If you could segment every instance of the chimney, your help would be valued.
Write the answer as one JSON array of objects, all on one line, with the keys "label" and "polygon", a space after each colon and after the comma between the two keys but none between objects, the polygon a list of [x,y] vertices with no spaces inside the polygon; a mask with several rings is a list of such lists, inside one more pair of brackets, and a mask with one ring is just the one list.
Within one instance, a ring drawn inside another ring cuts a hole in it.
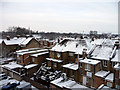
[{"label": "chimney", "polygon": [[6,40],[10,40],[10,36],[5,37],[8,39]]},{"label": "chimney", "polygon": [[118,50],[119,46],[119,41],[116,41],[115,43],[115,47],[116,45]]},{"label": "chimney", "polygon": [[20,35],[17,35],[17,38],[20,38]]},{"label": "chimney", "polygon": [[87,55],[86,54],[87,49],[84,48],[82,52],[82,57],[84,60]]},{"label": "chimney", "polygon": [[94,37],[92,37],[92,41],[94,41]]}]

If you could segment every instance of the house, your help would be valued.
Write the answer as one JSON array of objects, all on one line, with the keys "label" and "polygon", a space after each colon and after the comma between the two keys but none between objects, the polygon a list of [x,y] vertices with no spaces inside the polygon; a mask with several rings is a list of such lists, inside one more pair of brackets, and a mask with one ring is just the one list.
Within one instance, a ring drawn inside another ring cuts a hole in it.
[{"label": "house", "polygon": [[95,82],[95,78],[94,80],[95,76],[95,72],[96,74],[99,70],[100,72],[101,66],[101,65],[100,61],[96,60],[89,59],[86,58],[82,60],[81,58],[79,61],[79,69],[80,67],[79,72],[79,82],[84,85],[92,88],[93,87],[94,87],[96,83]]},{"label": "house", "polygon": [[64,72],[63,74],[62,72],[61,77],[59,77],[59,78],[54,80],[50,82],[50,89],[52,90],[56,89],[57,90],[61,90],[61,89],[65,90],[63,89],[68,90],[74,90],[78,89],[82,90],[83,89],[84,90],[91,89],[87,87],[79,84],[75,81],[70,79],[68,77],[67,78],[65,73]]},{"label": "house", "polygon": [[115,71],[114,74],[115,86],[116,89],[120,89],[120,82],[119,84],[120,80],[120,63],[116,64],[114,67]]},{"label": "house", "polygon": [[46,59],[49,55],[48,51],[44,52],[42,52],[34,54],[31,54],[30,56],[32,60],[32,63],[41,65],[44,61],[45,62]]},{"label": "house", "polygon": [[[78,57],[85,57],[86,55],[87,54],[82,51],[86,51],[90,49],[88,43],[87,45],[86,40],[82,39],[66,38],[65,39],[60,42],[61,43],[56,44],[53,48],[49,50],[49,60],[48,58],[46,59],[48,64],[48,66],[52,67],[54,70],[54,68],[59,70],[63,67],[61,66],[69,63],[74,63],[78,64]],[[60,66],[59,67],[59,68],[56,67]]]},{"label": "house", "polygon": [[28,38],[22,37],[15,37],[11,39],[8,35],[7,38],[8,39],[3,39],[2,44],[1,42],[2,46],[2,56],[11,56],[13,52],[15,52],[17,50],[21,49],[34,48],[39,48],[40,46],[39,42],[34,38],[32,37],[26,37]]},{"label": "house", "polygon": [[[32,48],[30,50],[29,49],[21,50],[20,51],[16,51],[16,60],[17,60],[17,63],[21,64],[21,65],[26,65],[30,63],[37,63],[37,64],[42,63],[44,59],[44,58],[48,57],[48,53],[45,53],[48,52],[48,49]],[[40,56],[40,54],[45,57],[42,57]],[[37,60],[35,60],[35,57]],[[37,58],[36,58],[37,55]],[[39,53],[39,54],[38,54]],[[40,58],[41,57],[41,58]],[[41,60],[40,60],[41,59]]]},{"label": "house", "polygon": [[42,39],[38,40],[40,44],[41,47],[49,47],[49,48],[54,46],[55,43],[54,40],[45,39]]}]

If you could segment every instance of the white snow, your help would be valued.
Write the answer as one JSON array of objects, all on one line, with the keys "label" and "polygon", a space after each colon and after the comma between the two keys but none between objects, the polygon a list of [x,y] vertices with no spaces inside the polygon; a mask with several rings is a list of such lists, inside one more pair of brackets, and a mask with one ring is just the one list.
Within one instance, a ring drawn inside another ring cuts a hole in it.
[{"label": "white snow", "polygon": [[[86,42],[86,40],[83,39],[80,39],[80,40],[75,40],[75,39],[64,39],[61,43],[57,44],[51,49],[52,51],[60,51],[60,52],[66,52],[66,51],[78,53],[77,54],[82,54],[83,49],[88,49],[88,47]],[[63,41],[64,43],[62,44]],[[64,42],[65,41],[65,42]]]},{"label": "white snow", "polygon": [[109,71],[104,71],[102,70],[100,71],[96,73],[95,72],[95,76],[102,77],[103,78],[111,72]]},{"label": "white snow", "polygon": [[29,64],[31,65],[26,65],[25,68],[28,69],[32,68],[37,66],[39,64]]},{"label": "white snow", "polygon": [[120,64],[118,62],[114,67],[115,69],[119,69],[120,71]]},{"label": "white snow", "polygon": [[114,59],[113,57],[111,61],[114,62],[120,62],[120,49],[116,50],[116,53]]},{"label": "white snow", "polygon": [[19,45],[25,40],[27,39],[25,38],[14,38],[9,40],[5,39],[4,40],[5,44],[8,45]]},{"label": "white snow", "polygon": [[72,69],[73,70],[77,70],[78,68],[78,64],[67,64],[62,66],[65,68]]},{"label": "white snow", "polygon": [[30,55],[32,56],[35,57],[39,57],[37,56],[48,54],[48,52],[44,52],[40,53]]},{"label": "white snow", "polygon": [[59,63],[63,61],[64,60],[60,60],[51,58],[46,58],[46,60],[57,62],[59,62]]},{"label": "white snow", "polygon": [[64,87],[69,89],[73,89],[78,88],[76,89],[85,88],[87,89],[88,88],[84,86],[79,84],[74,81],[69,79],[65,81],[61,81],[64,79],[61,77],[57,79],[52,81],[51,83],[54,85],[55,85],[62,88]]},{"label": "white snow", "polygon": [[33,38],[34,37],[28,37],[30,38],[26,38],[23,42],[19,43],[22,45],[25,45],[29,43]]},{"label": "white snow", "polygon": [[2,67],[5,67],[10,69],[21,68],[24,66],[18,64],[15,62],[11,62],[8,64],[2,65]]},{"label": "white snow", "polygon": [[112,47],[110,46],[104,45],[100,45],[96,47],[92,53],[92,58],[104,60],[109,60],[109,58],[112,52]]},{"label": "white snow", "polygon": [[89,64],[95,65],[101,62],[97,60],[94,60],[85,58],[84,60],[81,60],[79,61],[87,64]]},{"label": "white snow", "polygon": [[113,82],[114,76],[114,75],[115,74],[111,73],[104,79],[112,82]]},{"label": "white snow", "polygon": [[17,53],[29,51],[41,49],[39,48],[31,48],[27,49],[24,49],[16,51]]},{"label": "white snow", "polygon": [[40,50],[36,50],[34,51],[22,52],[16,54],[21,55],[32,53],[36,53],[46,51],[48,51],[48,49],[42,49]]}]

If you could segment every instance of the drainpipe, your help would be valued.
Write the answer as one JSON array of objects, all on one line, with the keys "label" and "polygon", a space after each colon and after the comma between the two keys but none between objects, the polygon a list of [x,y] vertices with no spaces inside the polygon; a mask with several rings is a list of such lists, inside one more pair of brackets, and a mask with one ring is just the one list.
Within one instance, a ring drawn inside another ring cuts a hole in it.
[{"label": "drainpipe", "polygon": [[115,76],[116,70],[114,68],[114,72],[113,83],[113,88],[115,88]]}]

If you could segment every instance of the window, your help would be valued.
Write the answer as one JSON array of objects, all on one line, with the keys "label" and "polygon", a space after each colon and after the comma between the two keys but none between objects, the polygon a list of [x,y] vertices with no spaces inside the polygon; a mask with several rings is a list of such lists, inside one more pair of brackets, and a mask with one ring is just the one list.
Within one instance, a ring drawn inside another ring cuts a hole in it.
[{"label": "window", "polygon": [[60,54],[58,52],[57,55],[58,59],[60,56]]},{"label": "window", "polygon": [[107,67],[107,61],[103,61],[104,68],[105,67]]},{"label": "window", "polygon": [[54,52],[52,52],[53,57],[54,56]]},{"label": "window", "polygon": [[69,53],[69,56],[73,56],[73,53]]},{"label": "window", "polygon": [[110,87],[112,87],[112,83],[108,82],[107,81],[107,86]]},{"label": "window", "polygon": [[120,78],[120,69],[119,71],[119,80]]},{"label": "window", "polygon": [[35,58],[32,58],[32,62],[35,62]]},{"label": "window", "polygon": [[54,63],[54,67],[57,67],[57,63]]},{"label": "window", "polygon": [[112,67],[114,67],[117,63],[116,62],[112,62]]},{"label": "window", "polygon": [[76,75],[75,74],[75,73],[72,69],[72,76]]},{"label": "window", "polygon": [[45,40],[44,44],[47,45],[47,42]]},{"label": "window", "polygon": [[89,82],[89,78],[87,76],[86,80],[87,84]]},{"label": "window", "polygon": [[86,64],[85,66],[85,70],[89,70],[90,72],[91,68],[91,65],[90,64]]},{"label": "window", "polygon": [[40,44],[43,45],[43,41],[41,41]]},{"label": "window", "polygon": [[17,58],[19,58],[19,55],[17,53]]},{"label": "window", "polygon": [[80,61],[80,67],[82,67],[82,63]]},{"label": "window", "polygon": [[120,86],[118,85],[116,85],[116,89],[120,89]]}]

